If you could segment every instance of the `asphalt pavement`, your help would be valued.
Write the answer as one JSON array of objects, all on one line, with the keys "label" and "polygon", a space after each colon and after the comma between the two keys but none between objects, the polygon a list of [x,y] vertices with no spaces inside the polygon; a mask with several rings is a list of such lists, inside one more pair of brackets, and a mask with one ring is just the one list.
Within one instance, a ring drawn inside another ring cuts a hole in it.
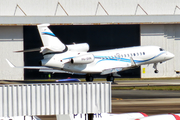
[{"label": "asphalt pavement", "polygon": [[127,99],[146,99],[161,98],[180,98],[180,91],[174,91],[158,90],[112,90],[112,98]]},{"label": "asphalt pavement", "polygon": [[117,84],[112,84],[112,86],[161,86],[172,85],[176,86],[174,85],[180,85],[180,79],[155,79],[151,80],[115,80],[115,83]]}]

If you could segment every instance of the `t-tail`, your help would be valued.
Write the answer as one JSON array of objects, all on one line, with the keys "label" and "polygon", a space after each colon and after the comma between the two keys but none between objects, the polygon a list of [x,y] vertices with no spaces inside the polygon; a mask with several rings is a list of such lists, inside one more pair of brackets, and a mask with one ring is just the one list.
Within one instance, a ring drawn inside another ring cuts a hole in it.
[{"label": "t-tail", "polygon": [[39,51],[43,54],[55,52],[62,52],[66,49],[66,45],[63,44],[55,35],[48,27],[50,24],[39,24],[41,25],[37,25],[37,26],[41,39],[44,46],[42,48],[41,46],[41,51]]}]

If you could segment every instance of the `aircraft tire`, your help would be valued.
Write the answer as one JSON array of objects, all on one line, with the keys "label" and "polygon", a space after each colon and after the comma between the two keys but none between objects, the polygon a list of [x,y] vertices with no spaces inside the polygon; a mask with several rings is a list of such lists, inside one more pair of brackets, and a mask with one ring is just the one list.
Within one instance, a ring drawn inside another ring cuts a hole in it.
[{"label": "aircraft tire", "polygon": [[86,76],[86,81],[89,82],[93,82],[93,78],[94,80],[93,76]]},{"label": "aircraft tire", "polygon": [[107,81],[114,81],[114,76],[107,76]]},{"label": "aircraft tire", "polygon": [[160,71],[156,70],[153,72],[157,73]]}]

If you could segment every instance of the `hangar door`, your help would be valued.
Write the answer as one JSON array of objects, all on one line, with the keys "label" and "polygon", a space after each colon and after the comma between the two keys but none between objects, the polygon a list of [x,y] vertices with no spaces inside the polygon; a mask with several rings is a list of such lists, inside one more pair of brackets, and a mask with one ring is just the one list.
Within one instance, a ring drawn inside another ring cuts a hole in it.
[{"label": "hangar door", "polygon": [[[56,36],[65,44],[72,44],[73,42],[78,43],[84,43],[84,42],[88,43],[90,47],[90,51],[102,50],[109,49],[119,48],[133,46],[139,46],[140,44],[140,26],[138,25],[64,25],[62,26],[49,26],[49,27]],[[42,43],[36,26],[24,26],[24,47],[25,51],[27,49],[38,48],[42,46]],[[38,62],[44,57],[38,52],[34,52],[30,53],[24,53],[24,57],[25,65],[39,65]],[[25,70],[25,79],[47,78],[47,74],[45,73],[39,73],[38,70]],[[125,71],[120,73],[122,77],[140,77],[140,70],[138,67],[137,69]],[[80,78],[85,76],[78,76],[66,74],[53,74],[52,77],[55,78],[77,77]],[[95,77],[107,77],[105,76],[95,75]]]}]

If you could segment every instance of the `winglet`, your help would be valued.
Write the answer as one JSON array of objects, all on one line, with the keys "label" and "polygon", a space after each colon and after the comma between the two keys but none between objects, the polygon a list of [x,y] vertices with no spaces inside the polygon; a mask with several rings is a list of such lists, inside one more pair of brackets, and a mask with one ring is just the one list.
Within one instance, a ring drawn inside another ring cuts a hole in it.
[{"label": "winglet", "polygon": [[14,68],[16,66],[14,65],[13,65],[7,58],[6,60],[10,67]]}]

